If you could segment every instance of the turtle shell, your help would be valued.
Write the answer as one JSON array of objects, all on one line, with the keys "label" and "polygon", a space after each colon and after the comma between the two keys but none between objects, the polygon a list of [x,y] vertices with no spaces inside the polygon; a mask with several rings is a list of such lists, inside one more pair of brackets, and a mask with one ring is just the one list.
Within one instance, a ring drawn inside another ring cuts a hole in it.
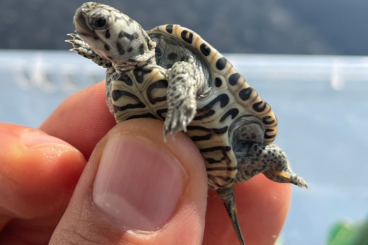
[{"label": "turtle shell", "polygon": [[[212,89],[212,94],[220,94],[225,90],[229,90],[234,97],[236,103],[242,106],[242,110],[245,110],[249,113],[260,119],[265,130],[263,143],[270,144],[275,140],[277,132],[277,119],[270,105],[259,96],[255,89],[253,89],[225,57],[195,32],[189,29],[176,24],[159,25],[148,32],[149,36],[155,41],[158,34],[160,34],[167,38],[172,38],[176,43],[176,49],[169,53],[164,50],[160,47],[160,43],[157,43],[156,50],[156,57],[157,63],[165,68],[170,68],[173,63],[179,60],[185,60],[186,58],[177,54],[178,46],[184,46],[196,54],[208,69],[210,82]],[[234,110],[228,113],[234,117],[236,113]]]},{"label": "turtle shell", "polygon": [[206,163],[209,181],[209,189],[215,189],[228,186],[234,183],[237,167],[237,160],[231,147],[231,143],[229,137],[229,129],[236,119],[246,116],[253,116],[257,118],[261,124],[263,135],[255,136],[255,140],[267,144],[271,144],[275,139],[277,132],[277,119],[269,104],[262,99],[258,94],[234,68],[230,62],[219,52],[196,33],[191,30],[175,24],[160,25],[147,32],[151,39],[157,44],[155,52],[157,64],[165,68],[170,68],[172,64],[180,60],[186,60],[189,54],[195,56],[199,65],[202,65],[205,75],[211,88],[210,94],[197,99],[197,113],[194,119],[187,128],[187,133],[197,145]]}]

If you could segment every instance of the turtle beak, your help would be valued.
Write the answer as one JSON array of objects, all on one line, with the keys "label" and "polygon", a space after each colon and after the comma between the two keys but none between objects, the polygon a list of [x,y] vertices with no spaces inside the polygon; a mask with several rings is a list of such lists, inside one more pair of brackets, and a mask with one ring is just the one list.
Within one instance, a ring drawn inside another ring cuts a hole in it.
[{"label": "turtle beak", "polygon": [[88,17],[85,13],[85,9],[84,4],[83,5],[77,9],[73,19],[74,26],[75,24],[76,32],[81,36],[88,36],[95,39],[98,38],[94,30],[93,30],[87,25],[87,21]]}]

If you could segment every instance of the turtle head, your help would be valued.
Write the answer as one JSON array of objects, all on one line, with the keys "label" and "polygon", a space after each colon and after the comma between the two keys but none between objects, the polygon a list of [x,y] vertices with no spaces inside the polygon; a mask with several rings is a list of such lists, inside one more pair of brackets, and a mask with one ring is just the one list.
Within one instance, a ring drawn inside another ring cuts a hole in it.
[{"label": "turtle head", "polygon": [[127,63],[147,61],[148,60],[155,55],[154,49],[156,45],[149,37],[139,24],[118,10],[110,6],[93,2],[87,2],[77,9],[74,18],[74,23],[76,31],[81,38],[90,45],[91,48],[100,56],[113,62],[118,65],[122,65]]}]

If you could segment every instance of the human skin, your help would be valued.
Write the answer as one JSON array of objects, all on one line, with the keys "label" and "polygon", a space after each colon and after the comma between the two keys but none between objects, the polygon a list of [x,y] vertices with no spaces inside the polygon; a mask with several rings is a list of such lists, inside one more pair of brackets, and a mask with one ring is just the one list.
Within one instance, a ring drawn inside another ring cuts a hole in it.
[{"label": "human skin", "polygon": [[[5,123],[0,124],[0,244],[184,244],[239,244],[236,235],[220,198],[215,197],[215,192],[208,193],[205,167],[201,156],[194,143],[184,133],[179,133],[165,143],[163,137],[163,121],[148,119],[136,119],[116,124],[105,103],[105,90],[102,82],[70,96],[60,105],[38,129]],[[289,207],[291,188],[289,184],[275,183],[259,175],[247,182],[235,185],[235,194],[239,220],[247,244],[274,244],[284,222]],[[124,210],[126,200],[119,188],[111,189],[109,183],[116,184],[115,180],[122,186],[134,184],[135,189],[131,187],[127,188],[127,196],[142,193],[142,198],[134,199],[135,205],[131,211]],[[133,178],[135,173],[139,177],[146,167],[158,176],[156,181],[150,180],[150,173],[142,178]],[[115,213],[104,207],[107,199],[123,209]],[[168,208],[160,208],[160,200],[156,197],[164,198]],[[112,190],[118,197],[111,198],[103,192],[107,188],[107,194]],[[124,172],[118,172],[123,167],[134,174],[132,178]],[[168,186],[169,195],[159,190]],[[152,210],[158,210],[156,216],[151,217]],[[143,166],[136,171],[134,166]],[[153,189],[158,195],[150,193]],[[156,209],[150,209],[157,203]]]}]

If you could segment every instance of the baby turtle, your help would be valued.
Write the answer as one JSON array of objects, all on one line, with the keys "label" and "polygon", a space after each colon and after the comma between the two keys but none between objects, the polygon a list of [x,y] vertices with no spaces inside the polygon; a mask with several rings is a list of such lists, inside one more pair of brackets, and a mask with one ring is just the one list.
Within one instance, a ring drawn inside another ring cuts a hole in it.
[{"label": "baby turtle", "polygon": [[224,203],[241,244],[245,244],[237,219],[234,197],[234,184],[245,181],[262,172],[270,180],[281,183],[291,183],[307,189],[305,181],[290,170],[285,152],[279,147],[272,143],[275,139],[277,131],[277,119],[270,107],[233,67],[225,57],[193,31],[175,24],[160,25],[149,31],[145,31],[138,23],[114,8],[107,5],[91,2],[87,2],[77,9],[74,19],[76,34],[69,34],[73,39],[67,41],[73,45],[72,50],[106,68],[106,91],[108,107],[118,122],[135,118],[154,118],[164,120],[164,138],[169,133],[173,135],[179,131],[184,131],[195,142],[206,163],[209,190],[216,190]]}]

